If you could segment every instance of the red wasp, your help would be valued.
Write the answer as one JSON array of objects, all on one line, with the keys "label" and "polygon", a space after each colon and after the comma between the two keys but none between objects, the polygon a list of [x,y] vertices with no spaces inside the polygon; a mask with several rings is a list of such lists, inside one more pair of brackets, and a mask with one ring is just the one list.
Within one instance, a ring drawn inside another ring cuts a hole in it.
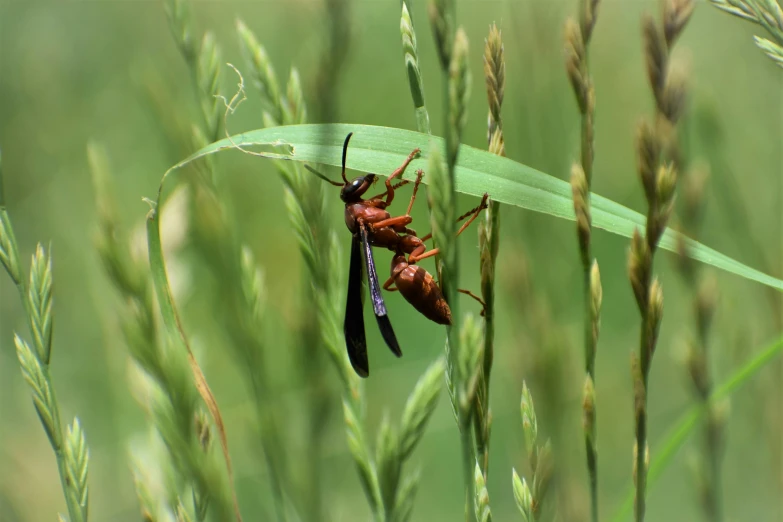
[{"label": "red wasp", "polygon": [[362,256],[367,274],[374,312],[383,338],[393,353],[400,358],[402,354],[387,313],[376,271],[371,245],[394,249],[399,241],[400,233],[414,232],[404,226],[412,221],[410,217],[394,218],[384,209],[393,201],[395,189],[408,181],[403,181],[397,185],[392,185],[392,180],[402,175],[409,164],[420,153],[419,148],[412,151],[401,166],[387,178],[385,192],[366,200],[361,198],[378,177],[374,173],[356,177],[351,182],[345,177],[347,149],[352,133],[348,133],[344,142],[342,154],[342,178],[344,183],[335,182],[306,165],[308,170],[331,184],[342,188],[340,197],[345,204],[345,222],[352,234],[352,243],[344,331],[349,358],[357,374],[365,378],[369,373],[364,323],[362,309]]},{"label": "red wasp", "polygon": [[[382,287],[392,291],[399,290],[405,299],[426,317],[440,324],[451,324],[451,312],[440,289],[430,274],[415,264],[418,260],[438,254],[438,249],[426,250],[424,243],[432,234],[419,238],[414,231],[406,227],[413,221],[410,214],[423,173],[420,169],[406,214],[392,217],[386,209],[393,201],[395,189],[409,182],[405,180],[393,185],[392,180],[402,175],[409,164],[420,152],[419,148],[412,151],[400,167],[385,180],[386,191],[366,200],[361,198],[377,179],[375,174],[360,175],[349,182],[345,175],[347,148],[353,133],[349,133],[344,141],[342,155],[342,183],[333,181],[305,164],[307,169],[325,181],[342,188],[340,197],[345,204],[345,222],[352,235],[352,243],[344,331],[349,359],[358,376],[369,376],[369,367],[362,307],[362,257],[367,275],[374,312],[383,338],[393,353],[400,358],[402,354],[387,313],[373,258],[372,246],[386,248],[395,252],[391,277]],[[487,197],[486,193],[481,205],[460,218],[471,217],[458,233],[463,231],[486,205]],[[482,302],[479,298],[466,290],[459,290]],[[396,289],[390,286],[396,282]]]}]

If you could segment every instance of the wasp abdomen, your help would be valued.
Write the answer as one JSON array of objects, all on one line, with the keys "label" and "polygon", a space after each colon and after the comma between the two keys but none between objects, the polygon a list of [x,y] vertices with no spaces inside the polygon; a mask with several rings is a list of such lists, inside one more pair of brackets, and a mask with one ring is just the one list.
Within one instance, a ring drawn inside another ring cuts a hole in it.
[{"label": "wasp abdomen", "polygon": [[405,299],[418,311],[431,320],[439,324],[446,325],[451,325],[451,314],[450,309],[440,289],[431,274],[418,265],[409,265],[395,275],[395,284]]}]

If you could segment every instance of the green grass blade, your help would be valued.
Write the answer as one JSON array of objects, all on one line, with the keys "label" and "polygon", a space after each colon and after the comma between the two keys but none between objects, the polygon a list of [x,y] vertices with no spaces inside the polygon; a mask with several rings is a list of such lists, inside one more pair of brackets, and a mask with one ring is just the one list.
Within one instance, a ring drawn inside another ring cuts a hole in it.
[{"label": "green grass blade", "polygon": [[[251,131],[218,141],[203,148],[172,168],[168,173],[198,158],[226,149],[238,146],[249,150],[261,145],[274,147],[274,151],[254,152],[265,157],[340,166],[343,139],[348,132],[355,132],[348,155],[348,168],[362,172],[391,173],[415,147],[422,148],[422,156],[413,162],[406,177],[411,177],[417,168],[425,168],[431,146],[443,147],[443,139],[408,130],[353,124],[310,124],[275,127]],[[561,218],[574,220],[571,189],[568,183],[517,162],[463,144],[460,153],[456,175],[456,191],[478,197],[487,191],[493,200]],[[601,196],[592,195],[593,226],[629,238],[635,227],[644,227],[644,216]],[[690,239],[686,239],[689,253],[693,259],[745,278],[783,291],[783,281],[763,273]],[[677,232],[667,228],[659,246],[673,252],[677,251]]]},{"label": "green grass blade", "polygon": [[[650,464],[647,483],[649,490],[693,431],[698,425],[698,421],[703,417],[707,410],[701,405],[695,405],[686,412],[665,438],[660,448],[652,452],[655,456]],[[721,386],[717,387],[710,397],[709,403],[714,403],[731,395],[739,386],[747,381],[783,351],[783,337],[780,337],[760,350],[758,354],[732,374]],[[615,522],[622,522],[630,513],[633,507],[635,489],[631,488],[620,508],[611,520]]]}]

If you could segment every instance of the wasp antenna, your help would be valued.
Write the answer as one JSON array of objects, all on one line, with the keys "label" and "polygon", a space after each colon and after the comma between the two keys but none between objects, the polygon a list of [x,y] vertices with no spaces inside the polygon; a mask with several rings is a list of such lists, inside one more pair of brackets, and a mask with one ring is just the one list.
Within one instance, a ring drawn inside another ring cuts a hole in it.
[{"label": "wasp antenna", "polygon": [[305,164],[305,168],[318,177],[327,182],[335,186],[341,187],[344,185],[341,183],[333,181],[311,167],[309,165]]},{"label": "wasp antenna", "polygon": [[347,185],[348,182],[345,175],[346,163],[347,151],[348,145],[353,133],[351,131],[346,137],[344,142],[342,154],[342,178]]}]

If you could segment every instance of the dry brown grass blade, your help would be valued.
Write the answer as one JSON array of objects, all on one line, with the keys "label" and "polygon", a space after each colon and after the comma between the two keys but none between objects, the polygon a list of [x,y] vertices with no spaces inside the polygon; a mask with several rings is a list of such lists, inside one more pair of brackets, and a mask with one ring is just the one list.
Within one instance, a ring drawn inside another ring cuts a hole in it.
[{"label": "dry brown grass blade", "polygon": [[[225,427],[219,407],[215,398],[198,363],[195,358],[188,343],[184,342],[188,353],[188,362],[192,370],[196,387],[212,416],[218,431],[221,448],[226,464],[232,498],[233,505],[237,522],[242,522],[241,514],[239,509],[238,500],[236,493],[233,468],[228,448],[228,442]],[[179,322],[179,318],[177,314],[177,325],[184,340],[185,338],[184,333]]]}]

